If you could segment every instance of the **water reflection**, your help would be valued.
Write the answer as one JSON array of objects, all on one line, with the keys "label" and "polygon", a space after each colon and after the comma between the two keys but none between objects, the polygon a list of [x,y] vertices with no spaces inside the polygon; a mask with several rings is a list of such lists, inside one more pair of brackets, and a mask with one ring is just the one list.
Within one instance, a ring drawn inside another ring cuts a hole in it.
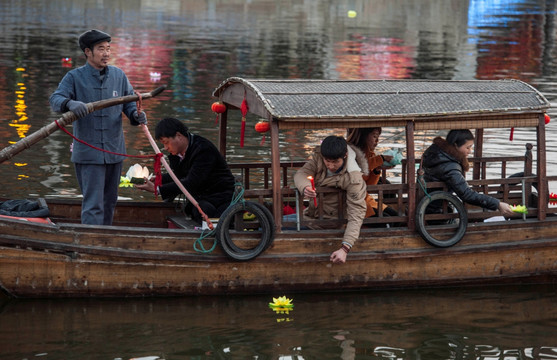
[{"label": "water reflection", "polygon": [[[389,0],[325,2],[253,1],[165,1],[164,5],[146,0],[134,2],[123,1],[99,2],[59,0],[55,9],[43,1],[0,2],[0,96],[5,100],[0,105],[0,140],[6,145],[54,120],[57,115],[50,112],[47,99],[69,68],[82,65],[85,59],[76,44],[77,35],[86,28],[99,26],[113,35],[113,64],[123,69],[138,90],[149,91],[163,83],[169,87],[159,98],[143,103],[153,124],[162,117],[173,116],[185,119],[192,130],[216,141],[217,131],[210,108],[212,90],[228,76],[279,78],[353,79],[362,78],[484,79],[517,78],[535,85],[552,101],[556,95],[554,75],[554,1],[530,0],[517,1],[487,0],[421,0],[417,1]],[[57,196],[79,194],[69,155],[70,137],[56,133],[2,165],[7,182],[16,184],[0,195],[25,197],[31,194]],[[240,115],[229,120],[230,160],[266,161],[270,158],[269,143],[261,145],[260,137],[253,128],[258,119],[248,118],[245,148],[238,147]],[[342,135],[343,128],[324,131],[286,132],[280,138],[283,160],[303,160],[323,136],[334,132]],[[514,141],[510,143],[507,129],[489,132],[486,155],[521,151],[533,135],[516,128]],[[153,153],[148,142],[137,129],[125,125],[127,148],[131,154]],[[20,122],[17,97],[23,82],[25,88],[26,120]],[[555,176],[557,169],[554,156],[548,155],[548,173]],[[394,138],[383,147],[404,147],[403,138]],[[142,199],[144,194],[125,189],[123,196]],[[550,123],[547,139],[552,139],[555,131]],[[557,145],[548,140],[548,149],[554,153]],[[135,163],[130,159],[124,167]],[[20,164],[27,164],[22,172]]]},{"label": "water reflection", "polygon": [[30,358],[43,353],[47,359],[104,359],[158,356],[168,359],[226,358],[241,359],[354,359],[361,358],[400,359],[549,359],[557,357],[556,332],[557,311],[553,305],[555,288],[516,287],[512,288],[451,290],[405,291],[291,296],[295,308],[287,314],[274,312],[269,308],[270,296],[149,299],[7,301],[0,309],[3,326],[0,330],[0,359]]}]

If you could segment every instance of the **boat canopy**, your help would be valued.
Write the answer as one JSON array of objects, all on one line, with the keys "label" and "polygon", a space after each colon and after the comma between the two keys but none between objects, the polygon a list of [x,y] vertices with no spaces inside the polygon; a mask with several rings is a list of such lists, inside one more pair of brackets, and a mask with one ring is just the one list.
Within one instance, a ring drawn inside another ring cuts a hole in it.
[{"label": "boat canopy", "polygon": [[391,126],[403,126],[409,121],[413,121],[415,130],[463,128],[501,128],[538,126],[541,115],[551,106],[541,93],[531,86],[519,80],[475,80],[467,81],[411,80],[319,80],[297,79],[293,80],[247,79],[232,77],[224,81],[214,90],[213,95],[228,105],[240,109],[244,100],[250,112],[278,124],[279,129]]}]

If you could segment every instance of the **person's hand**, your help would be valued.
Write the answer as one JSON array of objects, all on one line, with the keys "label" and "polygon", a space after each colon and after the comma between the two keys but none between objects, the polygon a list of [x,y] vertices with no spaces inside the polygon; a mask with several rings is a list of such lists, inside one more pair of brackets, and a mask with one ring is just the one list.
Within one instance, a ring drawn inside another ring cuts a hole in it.
[{"label": "person's hand", "polygon": [[383,158],[385,162],[391,162],[393,160],[393,156],[391,155],[382,155],[382,159]]},{"label": "person's hand", "polygon": [[389,163],[393,160],[393,156],[389,155],[381,155],[383,159],[384,162],[383,163],[378,169],[391,169],[395,167],[394,165],[387,165],[384,163]]},{"label": "person's hand", "polygon": [[77,118],[81,118],[87,115],[88,114],[88,110],[86,104],[80,101],[70,100],[66,105],[68,109],[74,113],[77,117]]},{"label": "person's hand", "polygon": [[145,183],[143,184],[135,184],[135,188],[142,190],[147,191],[154,193],[155,191],[155,189],[154,182],[149,179],[145,178]]},{"label": "person's hand", "polygon": [[501,201],[499,204],[499,210],[502,214],[504,216],[509,217],[515,214],[509,204]]},{"label": "person's hand", "polygon": [[340,248],[331,254],[330,259],[331,262],[336,263],[344,263],[346,262],[347,252]]},{"label": "person's hand", "polygon": [[304,197],[309,198],[315,198],[317,195],[315,190],[313,190],[311,186],[306,186],[303,193]]},{"label": "person's hand", "polygon": [[147,117],[145,112],[143,111],[140,112],[136,111],[133,114],[134,119],[140,124],[147,124]]}]

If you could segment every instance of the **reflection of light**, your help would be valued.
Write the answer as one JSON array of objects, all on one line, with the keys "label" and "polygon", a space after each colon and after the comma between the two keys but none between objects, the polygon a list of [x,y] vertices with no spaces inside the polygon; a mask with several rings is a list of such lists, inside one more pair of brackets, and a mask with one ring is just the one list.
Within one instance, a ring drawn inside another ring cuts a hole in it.
[{"label": "reflection of light", "polygon": [[[15,128],[19,138],[25,138],[31,126],[31,125],[27,123],[28,117],[26,112],[27,106],[25,102],[26,87],[24,82],[18,80],[17,87],[14,93],[16,97],[16,101],[14,106],[15,112],[17,119],[12,120],[9,126]],[[25,68],[19,66],[16,70],[21,76],[21,78],[25,77]],[[26,163],[14,163],[15,166],[19,167],[23,167],[29,165]],[[18,175],[18,179],[26,178],[29,176],[23,175]],[[9,143],[15,143],[14,141]]]},{"label": "reflection of light", "polygon": [[[25,100],[26,88],[25,83],[21,82],[17,82],[17,88],[14,92],[17,98],[16,103],[14,106],[15,110],[15,113],[18,117],[18,119],[12,121],[10,126],[15,127],[18,135],[21,139],[25,137],[30,128],[30,124],[21,124],[29,119],[26,113],[27,105],[26,107]],[[17,67],[16,71],[22,73],[25,72],[25,68],[21,67]],[[25,75],[21,74],[22,78]]]},{"label": "reflection of light", "polygon": [[28,124],[22,124],[12,123],[8,125],[15,128],[17,133],[20,138],[24,138],[26,133],[29,131],[30,127],[30,125]]},{"label": "reflection of light", "polygon": [[412,70],[416,67],[414,61],[410,55],[413,49],[404,45],[402,39],[392,38],[379,38],[369,39],[354,35],[354,39],[341,42],[335,44],[335,57],[337,60],[337,70],[340,79],[379,79],[383,78],[396,79],[410,78]]}]

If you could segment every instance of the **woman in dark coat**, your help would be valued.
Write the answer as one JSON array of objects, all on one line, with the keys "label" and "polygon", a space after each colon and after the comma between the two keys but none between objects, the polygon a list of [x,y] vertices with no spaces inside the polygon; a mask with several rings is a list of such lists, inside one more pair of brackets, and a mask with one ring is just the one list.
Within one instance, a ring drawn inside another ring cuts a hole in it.
[{"label": "woman in dark coat", "polygon": [[471,131],[467,129],[462,130],[451,130],[445,139],[437,137],[433,140],[433,144],[424,152],[423,156],[422,165],[424,172],[424,178],[426,182],[444,182],[463,202],[491,210],[498,210],[505,216],[510,216],[514,214],[510,205],[495,198],[484,194],[478,193],[471,189],[465,178],[465,174],[469,169],[469,163],[467,158],[471,151],[474,144],[474,137]]}]

